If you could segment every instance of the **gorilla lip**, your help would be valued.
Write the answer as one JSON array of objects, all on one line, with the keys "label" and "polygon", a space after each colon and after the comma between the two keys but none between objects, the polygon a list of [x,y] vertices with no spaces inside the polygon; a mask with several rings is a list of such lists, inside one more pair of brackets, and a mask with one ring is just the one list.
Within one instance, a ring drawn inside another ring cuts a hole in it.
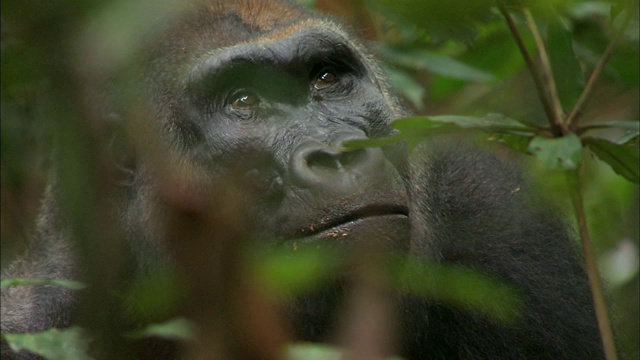
[{"label": "gorilla lip", "polygon": [[320,225],[312,224],[293,235],[292,240],[308,240],[312,241],[315,239],[336,238],[347,237],[351,234],[351,230],[355,227],[359,226],[364,221],[367,223],[373,221],[377,222],[382,221],[408,221],[408,210],[406,207],[397,205],[370,205],[353,210],[341,216],[334,217],[326,221],[322,221]]}]

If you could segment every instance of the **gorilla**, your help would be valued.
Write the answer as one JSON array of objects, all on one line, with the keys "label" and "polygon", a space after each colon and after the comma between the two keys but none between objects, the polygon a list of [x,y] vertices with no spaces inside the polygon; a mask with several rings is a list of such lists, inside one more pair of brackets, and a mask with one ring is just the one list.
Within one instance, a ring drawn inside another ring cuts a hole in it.
[{"label": "gorilla", "polygon": [[[397,295],[399,354],[407,359],[602,359],[603,354],[586,276],[570,229],[554,211],[540,201],[518,168],[506,157],[474,145],[461,136],[434,136],[410,153],[403,142],[381,147],[349,148],[346,142],[394,135],[393,120],[411,115],[390,87],[370,51],[338,22],[286,0],[196,1],[146,45],[135,70],[145,87],[136,101],[150,109],[148,116],[159,131],[160,146],[194,168],[196,176],[219,179],[238,175],[249,187],[245,221],[257,239],[269,239],[271,247],[298,241],[309,244],[334,242],[346,247],[370,242],[382,245],[388,251],[467,268],[499,279],[523,295],[522,319],[513,323],[502,323],[445,302],[413,295]],[[136,272],[151,272],[174,256],[166,245],[169,236],[161,227],[166,215],[161,209],[162,193],[153,159],[138,154],[126,165],[130,176],[115,199],[120,210],[119,227],[126,237]],[[5,278],[38,278],[81,279],[57,197],[55,180],[48,188],[30,251],[7,270]],[[2,333],[33,332],[72,324],[78,293],[54,286],[31,285],[6,288],[2,293]],[[287,311],[296,339],[306,341],[329,341],[334,306],[344,294],[343,282],[305,297]],[[12,354],[3,343],[3,356],[31,357],[28,353]]]}]

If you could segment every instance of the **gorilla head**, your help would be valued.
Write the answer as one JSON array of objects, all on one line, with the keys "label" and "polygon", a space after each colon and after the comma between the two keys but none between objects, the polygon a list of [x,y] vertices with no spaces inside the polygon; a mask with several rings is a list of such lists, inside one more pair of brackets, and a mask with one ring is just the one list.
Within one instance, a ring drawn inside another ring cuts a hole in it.
[{"label": "gorilla head", "polygon": [[[252,226],[258,235],[280,243],[295,239],[302,241],[327,239],[333,242],[367,240],[371,235],[395,248],[408,248],[408,206],[405,182],[407,170],[406,155],[402,146],[348,150],[343,143],[350,140],[385,136],[391,133],[390,122],[402,114],[401,108],[388,89],[376,64],[358,43],[335,23],[285,2],[269,1],[213,4],[190,14],[170,28],[166,37],[150,49],[145,84],[150,84],[156,124],[162,128],[172,148],[212,176],[238,176],[256,195],[251,200]],[[152,195],[153,191],[135,190],[133,204],[153,206],[153,202],[142,198]],[[133,186],[153,186],[153,181],[136,181]],[[137,227],[143,234],[149,230],[147,224],[141,222]],[[148,214],[151,210],[135,209],[132,214]]]}]

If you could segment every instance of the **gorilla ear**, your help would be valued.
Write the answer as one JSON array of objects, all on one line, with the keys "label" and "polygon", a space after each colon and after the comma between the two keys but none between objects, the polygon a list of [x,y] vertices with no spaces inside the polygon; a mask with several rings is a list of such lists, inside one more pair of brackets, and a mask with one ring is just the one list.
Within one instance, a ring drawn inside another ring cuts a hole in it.
[{"label": "gorilla ear", "polygon": [[112,162],[112,172],[111,176],[113,181],[120,186],[131,186],[134,180],[136,164],[136,155],[135,148],[132,144],[127,135],[121,114],[111,113],[105,117],[105,127],[108,134],[107,155],[108,159]]}]

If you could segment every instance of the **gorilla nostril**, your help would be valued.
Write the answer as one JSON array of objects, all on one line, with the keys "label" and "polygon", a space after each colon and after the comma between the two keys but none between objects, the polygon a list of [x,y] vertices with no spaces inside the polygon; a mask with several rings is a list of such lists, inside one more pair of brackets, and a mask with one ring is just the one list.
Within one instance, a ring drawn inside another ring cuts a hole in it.
[{"label": "gorilla nostril", "polygon": [[338,170],[342,169],[343,165],[340,160],[340,153],[331,153],[327,151],[323,150],[317,150],[319,151],[311,152],[307,157],[307,166],[313,170],[316,170],[322,168],[330,169],[334,170]]},{"label": "gorilla nostril", "polygon": [[355,149],[357,150],[343,152],[340,154],[339,159],[340,164],[344,167],[350,167],[348,166],[356,165],[361,162],[365,161],[367,154],[366,149]]},{"label": "gorilla nostril", "polygon": [[314,187],[328,189],[332,191],[349,192],[362,185],[363,176],[374,176],[384,165],[384,155],[380,149],[362,149],[350,150],[340,149],[315,141],[310,141],[302,144],[293,152],[289,168],[289,174],[292,181],[297,185],[303,187]]}]

